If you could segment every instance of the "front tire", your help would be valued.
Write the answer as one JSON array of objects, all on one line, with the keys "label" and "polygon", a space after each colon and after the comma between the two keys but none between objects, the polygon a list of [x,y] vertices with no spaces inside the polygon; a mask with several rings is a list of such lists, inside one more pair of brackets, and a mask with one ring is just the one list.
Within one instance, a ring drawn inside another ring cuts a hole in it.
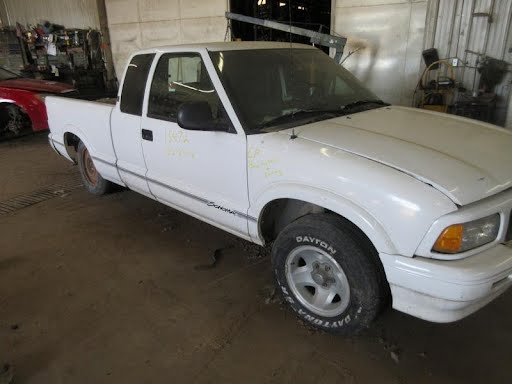
[{"label": "front tire", "polygon": [[77,160],[80,171],[81,177],[85,187],[91,193],[95,195],[102,195],[108,193],[112,187],[112,183],[102,178],[102,177],[97,170],[94,164],[91,156],[88,150],[81,141],[78,146],[77,153]]},{"label": "front tire", "polygon": [[286,301],[300,319],[314,327],[333,333],[352,334],[368,327],[377,315],[385,300],[387,291],[383,283],[385,280],[378,256],[369,241],[350,223],[334,215],[323,213],[305,216],[288,225],[277,237],[272,250],[272,264],[277,283]]}]

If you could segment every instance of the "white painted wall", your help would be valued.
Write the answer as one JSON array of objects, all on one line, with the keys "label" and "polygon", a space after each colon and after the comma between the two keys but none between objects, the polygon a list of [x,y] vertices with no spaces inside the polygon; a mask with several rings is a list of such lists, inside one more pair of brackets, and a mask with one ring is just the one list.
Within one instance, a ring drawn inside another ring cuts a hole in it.
[{"label": "white painted wall", "polygon": [[348,38],[345,54],[360,47],[343,65],[351,71],[381,98],[390,103],[410,106],[414,90],[416,86],[421,65],[427,6],[427,0],[333,0],[334,22],[334,32]]},{"label": "white painted wall", "polygon": [[129,55],[138,49],[157,46],[201,42],[223,41],[225,35],[227,23],[224,13],[228,10],[228,0],[106,0],[107,12],[115,66],[118,77],[122,76]]}]

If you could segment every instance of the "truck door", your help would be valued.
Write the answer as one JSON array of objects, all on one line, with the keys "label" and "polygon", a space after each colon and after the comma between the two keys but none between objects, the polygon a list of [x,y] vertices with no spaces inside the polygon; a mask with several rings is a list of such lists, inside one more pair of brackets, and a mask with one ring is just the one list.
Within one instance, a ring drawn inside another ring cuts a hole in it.
[{"label": "truck door", "polygon": [[146,179],[146,165],[144,159],[141,142],[142,141],[141,120],[145,88],[150,68],[155,54],[141,54],[133,57],[128,65],[122,87],[120,103],[119,101],[111,115],[111,129],[114,148],[117,158],[117,167],[121,178],[129,188],[142,194],[149,196],[151,195]]},{"label": "truck door", "polygon": [[[142,127],[148,134],[142,145],[147,167],[147,179],[151,191],[156,198],[189,214],[234,233],[247,237],[247,218],[248,202],[246,156],[246,137],[243,131],[239,132],[234,128],[209,74],[204,61],[209,59],[206,53],[204,59],[198,51],[189,53],[165,53],[160,56],[155,67],[149,94],[146,98]],[[207,102],[215,119],[225,125],[226,131],[205,130],[201,131],[182,129],[177,123],[178,108],[185,103],[198,101]],[[210,60],[209,66],[214,70]]]}]

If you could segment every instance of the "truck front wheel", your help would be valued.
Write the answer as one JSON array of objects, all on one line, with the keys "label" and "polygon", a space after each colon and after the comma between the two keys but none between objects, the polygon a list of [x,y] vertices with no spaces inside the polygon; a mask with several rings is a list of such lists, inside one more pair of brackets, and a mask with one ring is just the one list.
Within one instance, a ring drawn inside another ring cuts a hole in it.
[{"label": "truck front wheel", "polygon": [[387,293],[384,283],[383,271],[379,267],[378,256],[368,240],[349,223],[335,215],[322,213],[305,216],[288,225],[277,237],[272,250],[272,263],[276,280],[285,300],[302,320],[316,328],[322,329],[329,332],[346,334],[355,333],[369,326],[380,310]]},{"label": "truck front wheel", "polygon": [[110,191],[112,186],[112,183],[102,178],[102,177],[97,170],[94,164],[91,156],[88,150],[81,141],[78,146],[77,153],[77,158],[81,176],[84,185],[89,192],[95,195],[102,195]]}]

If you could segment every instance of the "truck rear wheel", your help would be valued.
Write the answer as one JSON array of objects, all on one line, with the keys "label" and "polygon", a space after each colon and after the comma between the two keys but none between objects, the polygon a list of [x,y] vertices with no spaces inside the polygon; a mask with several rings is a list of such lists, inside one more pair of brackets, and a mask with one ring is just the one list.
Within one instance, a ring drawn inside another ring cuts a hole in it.
[{"label": "truck rear wheel", "polygon": [[102,178],[102,177],[97,170],[94,164],[91,156],[88,150],[81,141],[78,146],[77,153],[77,158],[80,171],[81,177],[83,181],[84,185],[89,192],[95,195],[102,195],[109,192],[112,186],[112,183]]},{"label": "truck rear wheel", "polygon": [[383,273],[378,263],[378,256],[368,240],[349,223],[334,215],[322,213],[305,216],[288,225],[277,237],[272,250],[272,264],[277,283],[286,301],[299,318],[312,326],[329,332],[346,334],[355,333],[369,326],[380,310],[387,294]]}]

